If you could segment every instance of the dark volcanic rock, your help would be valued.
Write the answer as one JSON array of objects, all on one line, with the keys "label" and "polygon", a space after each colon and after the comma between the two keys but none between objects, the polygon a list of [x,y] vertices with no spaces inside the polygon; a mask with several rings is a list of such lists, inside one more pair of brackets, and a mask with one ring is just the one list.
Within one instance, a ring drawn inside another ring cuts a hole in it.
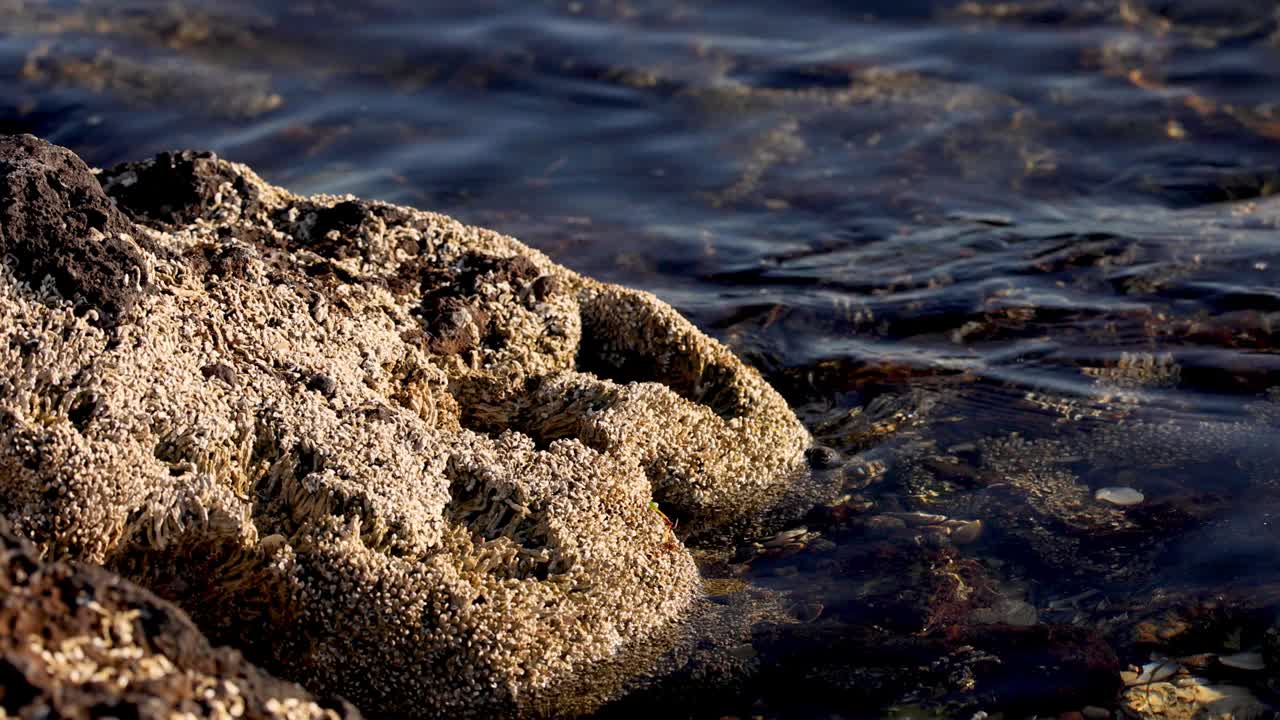
[{"label": "dark volcanic rock", "polygon": [[98,311],[101,325],[112,326],[133,309],[146,279],[142,254],[130,237],[134,227],[112,204],[87,166],[73,153],[29,135],[0,136],[0,256],[12,256],[16,271],[33,287],[38,287],[46,276],[51,276],[62,295],[79,298]]},{"label": "dark volcanic rock", "polygon": [[[119,165],[103,172],[101,179],[102,184],[125,212],[137,222],[161,223],[167,226],[183,225],[204,217],[222,205],[223,201],[235,198],[243,201],[242,212],[249,213],[256,209],[251,189],[243,178],[229,171],[212,152],[187,151],[164,153],[145,161]],[[224,182],[235,192],[224,192]]]},{"label": "dark volcanic rock", "polygon": [[76,563],[42,563],[31,544],[11,533],[7,524],[0,518],[0,716],[20,718],[167,718],[177,716],[268,718],[358,718],[360,713],[343,701],[319,702],[296,685],[276,680],[248,663],[233,649],[212,647],[182,610],[100,568]]}]

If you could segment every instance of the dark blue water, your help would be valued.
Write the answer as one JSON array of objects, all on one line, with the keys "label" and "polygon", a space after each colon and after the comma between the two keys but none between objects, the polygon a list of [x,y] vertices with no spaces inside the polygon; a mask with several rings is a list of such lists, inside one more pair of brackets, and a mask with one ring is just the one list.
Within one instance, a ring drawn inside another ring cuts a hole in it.
[{"label": "dark blue water", "polygon": [[[791,398],[817,437],[867,476],[796,521],[835,545],[755,558],[748,538],[727,572],[823,608],[813,644],[871,642],[854,628],[880,627],[879,641],[951,633],[1003,599],[1036,607],[1039,625],[1094,628],[1125,664],[1160,654],[1259,650],[1278,605],[1280,488],[1280,190],[1280,4],[1197,0],[1051,0],[928,2],[534,0],[530,3],[288,0],[180,2],[0,0],[0,130],[35,132],[102,167],[174,148],[211,148],[298,192],[352,193],[441,211],[512,234],[577,270],[654,291],[748,358]],[[943,556],[979,589],[961,601],[913,585],[886,599],[860,591],[869,565],[908,547],[897,561],[932,578]],[[872,715],[915,701],[900,687],[848,697],[815,685],[828,706],[795,708],[773,694],[741,706],[792,716],[860,707]],[[884,514],[911,510],[985,522],[981,539],[962,545],[882,528]],[[1215,596],[1231,618],[1187,639],[1135,640],[1142,619],[1199,607]],[[1025,689],[991,691],[989,706],[1063,712],[1049,688],[1028,681]],[[1141,504],[1120,510],[1092,498],[1108,486],[1136,487]],[[1271,671],[1239,680],[1269,698]],[[1056,600],[1096,590],[1064,611]]]}]

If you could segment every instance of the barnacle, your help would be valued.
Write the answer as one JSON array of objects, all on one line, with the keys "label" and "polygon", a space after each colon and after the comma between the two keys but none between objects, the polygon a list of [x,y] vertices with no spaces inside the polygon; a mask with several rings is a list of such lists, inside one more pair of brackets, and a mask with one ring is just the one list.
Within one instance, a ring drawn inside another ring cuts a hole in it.
[{"label": "barnacle", "polygon": [[62,717],[80,717],[109,708],[113,715],[149,718],[171,717],[262,718],[333,720],[359,716],[347,703],[319,703],[299,688],[267,676],[230,649],[212,647],[179,609],[101,569],[82,565],[41,561],[31,544],[14,536],[4,521],[0,520],[0,654],[3,694],[0,716],[27,717],[53,714]]}]

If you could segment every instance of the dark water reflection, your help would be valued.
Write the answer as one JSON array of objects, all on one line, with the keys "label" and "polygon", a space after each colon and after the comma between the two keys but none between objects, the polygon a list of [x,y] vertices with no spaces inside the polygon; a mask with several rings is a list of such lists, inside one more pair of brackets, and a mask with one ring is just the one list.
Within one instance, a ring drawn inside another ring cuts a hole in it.
[{"label": "dark water reflection", "polygon": [[[0,1],[0,130],[35,132],[103,166],[177,147],[211,148],[298,192],[347,192],[430,208],[509,232],[583,272],[655,291],[760,366],[803,412],[815,434],[849,460],[847,484],[802,521],[815,538],[756,558],[749,543],[718,572],[778,589],[819,614],[801,631],[761,641],[761,685],[716,699],[734,712],[879,714],[887,706],[1056,712],[1075,708],[1060,696],[1070,670],[1019,685],[975,670],[975,700],[867,680],[867,664],[811,661],[866,690],[851,695],[791,669],[800,648],[890,641],[887,662],[907,674],[941,660],[891,642],[971,626],[974,616],[1014,601],[1035,607],[1041,624],[1095,628],[1126,664],[1157,653],[1257,651],[1277,606],[1280,475],[1280,198],[1280,6],[1268,1],[1124,0],[977,2],[669,2],[586,0],[527,2],[68,2]],[[887,512],[927,512],[986,523],[979,542],[956,548],[936,530],[898,529]],[[1143,640],[1138,622],[1203,607],[1207,596],[1227,597],[1203,633]],[[1145,502],[1123,511],[1092,499],[1108,485],[1141,489]],[[894,586],[866,568],[879,562],[926,578]],[[789,704],[768,681],[808,688],[825,700]],[[946,573],[966,579],[969,594],[943,593]],[[1261,675],[1242,679],[1266,700],[1273,689]],[[922,673],[915,685],[950,683]]]}]

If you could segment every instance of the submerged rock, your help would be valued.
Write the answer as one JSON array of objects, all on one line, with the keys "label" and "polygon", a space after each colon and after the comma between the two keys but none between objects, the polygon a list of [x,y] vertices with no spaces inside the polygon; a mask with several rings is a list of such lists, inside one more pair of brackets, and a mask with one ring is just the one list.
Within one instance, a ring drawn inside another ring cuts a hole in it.
[{"label": "submerged rock", "polygon": [[174,717],[264,718],[334,720],[360,717],[358,712],[343,701],[320,702],[297,686],[277,680],[249,664],[233,649],[212,647],[182,610],[102,569],[77,563],[41,562],[33,545],[15,536],[0,519],[0,716],[18,718],[134,717],[159,720]]},{"label": "submerged rock", "polygon": [[1153,682],[1130,688],[1121,696],[1121,706],[1126,717],[1143,718],[1166,718],[1170,720],[1236,720],[1268,717],[1269,709],[1247,688],[1229,684],[1211,685],[1198,678],[1188,676],[1169,682]]},{"label": "submerged rock", "polygon": [[7,254],[0,272],[0,511],[47,553],[103,564],[179,603],[212,638],[235,646],[269,669],[319,691],[344,694],[370,714],[481,716],[586,710],[572,692],[610,659],[677,621],[699,594],[699,574],[665,517],[696,533],[766,508],[804,466],[808,435],[781,397],[754,371],[651,295],[585,279],[510,238],[430,213],[347,197],[299,197],[265,183],[246,168],[205,154],[168,155],[104,172],[99,187],[72,153],[29,137],[0,140],[0,178],[44,178],[35,190],[4,195],[1,238]]},{"label": "submerged rock", "polygon": [[1142,492],[1129,487],[1107,487],[1099,489],[1095,493],[1095,499],[1121,507],[1126,507],[1141,504],[1145,498]]}]

